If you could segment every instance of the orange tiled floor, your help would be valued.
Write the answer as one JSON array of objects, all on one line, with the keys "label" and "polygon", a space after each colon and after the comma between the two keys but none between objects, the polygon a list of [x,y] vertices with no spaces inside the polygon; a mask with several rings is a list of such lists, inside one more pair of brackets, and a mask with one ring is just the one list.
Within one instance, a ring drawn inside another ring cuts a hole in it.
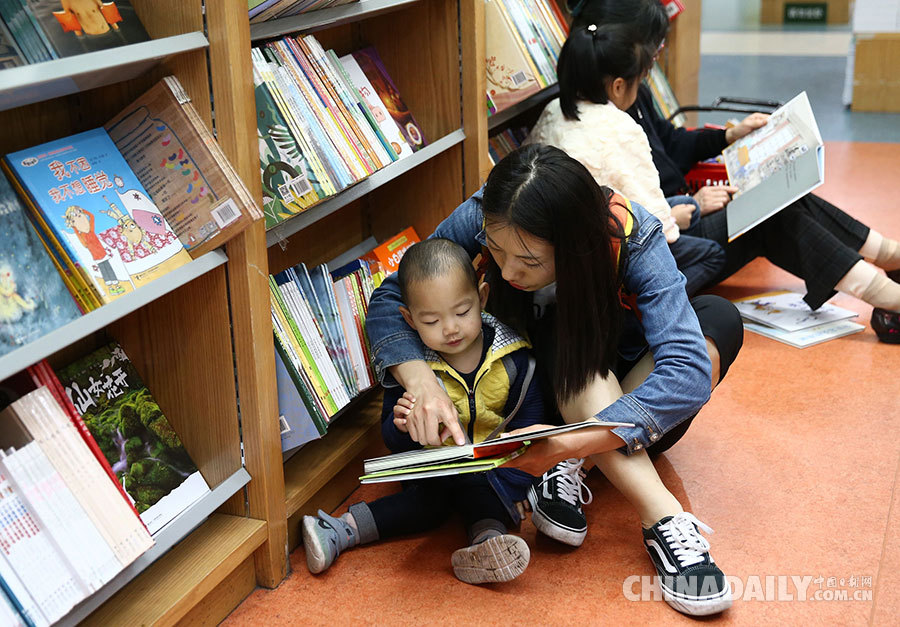
[{"label": "orange tiled floor", "polygon": [[[659,474],[685,506],[718,532],[711,537],[714,557],[728,575],[738,576],[746,586],[744,596],[717,620],[731,624],[898,624],[900,620],[900,449],[897,438],[900,431],[900,347],[880,344],[868,327],[864,332],[801,351],[748,332],[737,362],[682,441],[658,460]],[[326,575],[310,577],[301,547],[291,555],[292,574],[276,591],[257,590],[226,620],[227,625],[348,624],[629,624],[690,622],[660,602],[627,601],[622,584],[630,575],[652,575],[652,567],[641,545],[638,518],[621,496],[599,475],[592,473],[588,481],[595,501],[586,508],[590,527],[584,546],[574,551],[539,536],[528,522],[521,531],[533,550],[528,572],[509,584],[475,587],[455,581],[449,565],[449,554],[464,543],[464,532],[452,523],[433,533],[385,543],[346,553]],[[897,177],[900,145],[832,143],[827,146],[827,181],[820,194],[887,234],[900,238],[900,202],[889,184]],[[871,576],[871,601],[769,601],[749,583],[752,577],[781,576],[836,578],[838,588],[850,591],[850,576]],[[777,288],[802,291],[802,282],[759,259],[716,289],[728,299]],[[859,321],[868,325],[871,308],[841,294],[831,302],[860,312]],[[367,486],[354,493],[346,504],[375,497],[392,488]]]}]

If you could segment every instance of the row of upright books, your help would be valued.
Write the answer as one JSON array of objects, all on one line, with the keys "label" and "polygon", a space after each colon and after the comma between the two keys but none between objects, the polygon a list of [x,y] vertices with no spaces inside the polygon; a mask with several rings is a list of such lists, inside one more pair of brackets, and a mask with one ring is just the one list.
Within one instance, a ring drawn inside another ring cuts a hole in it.
[{"label": "row of upright books", "polygon": [[0,356],[29,343],[47,333],[130,292],[222,244],[262,214],[174,76],[166,77],[102,127],[5,155],[0,163],[8,178],[0,177]]},{"label": "row of upright books", "polygon": [[264,210],[267,229],[356,183],[389,164],[407,157],[425,145],[425,137],[403,100],[375,49],[370,47],[339,58],[333,50],[326,51],[312,35],[284,38],[252,49]]},{"label": "row of upright books", "polygon": [[555,0],[485,0],[487,103],[489,114],[497,113],[521,101],[544,88],[557,82],[556,67],[560,51],[568,35],[568,26]]},{"label": "row of upright books", "polygon": [[278,18],[291,16],[327,8],[358,2],[360,0],[248,0],[248,11],[251,23],[256,23]]},{"label": "row of upright books", "polygon": [[523,127],[508,128],[497,134],[490,136],[488,140],[488,150],[491,163],[495,165],[509,154],[521,146],[528,136],[528,129]]},{"label": "row of upright books", "polygon": [[113,342],[55,372],[45,360],[0,383],[0,625],[48,626],[66,615],[74,606],[97,591],[154,545],[153,537],[190,506],[209,492],[209,487],[120,345]]},{"label": "row of upright books", "polygon": [[385,277],[395,271],[405,250],[419,240],[414,230],[410,227],[362,257],[331,271],[326,264],[309,269],[302,263],[270,276],[271,307],[276,353],[276,370],[283,451],[289,451],[323,435],[334,418],[356,396],[376,384],[365,324],[369,298]]},{"label": "row of upright books", "polygon": [[117,0],[113,2],[103,2],[95,0],[5,0],[0,3],[0,69],[35,63],[146,41],[150,38],[128,0]]},{"label": "row of upright books", "polygon": [[[648,75],[644,80],[644,82],[650,90],[653,97],[653,103],[658,112],[663,119],[667,119],[675,113],[679,108],[679,104],[664,72],[658,62],[654,62]],[[671,122],[675,127],[683,127],[686,123],[686,116],[682,113],[673,116]]]}]

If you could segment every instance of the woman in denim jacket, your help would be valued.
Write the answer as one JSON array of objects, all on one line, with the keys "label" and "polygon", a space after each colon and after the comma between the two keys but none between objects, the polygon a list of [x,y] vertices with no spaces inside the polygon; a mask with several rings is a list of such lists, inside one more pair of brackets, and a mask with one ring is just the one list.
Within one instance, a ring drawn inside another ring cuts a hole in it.
[{"label": "woman in denim jacket", "polygon": [[[514,328],[529,335],[545,380],[553,383],[546,396],[568,423],[590,419],[629,422],[636,426],[565,434],[537,442],[513,464],[538,477],[529,493],[535,526],[547,535],[577,546],[585,535],[582,458],[588,456],[637,509],[642,519],[645,545],[657,567],[666,599],[678,610],[692,614],[713,614],[731,605],[730,587],[708,554],[709,545],[697,527],[708,528],[682,509],[676,498],[663,486],[647,453],[670,447],[684,432],[738,352],[743,337],[740,319],[732,304],[711,295],[689,300],[657,218],[600,186],[583,166],[558,149],[534,144],[512,153],[493,169],[486,184],[440,224],[433,235],[457,242],[474,258],[485,253],[491,293],[488,310]],[[411,437],[422,444],[438,444],[450,433],[459,444],[464,441],[453,406],[423,359],[423,344],[399,314],[400,292],[393,276],[373,293],[366,322],[378,376],[387,387],[398,382],[417,399],[407,419]],[[624,204],[625,212],[611,210],[611,203]]]}]

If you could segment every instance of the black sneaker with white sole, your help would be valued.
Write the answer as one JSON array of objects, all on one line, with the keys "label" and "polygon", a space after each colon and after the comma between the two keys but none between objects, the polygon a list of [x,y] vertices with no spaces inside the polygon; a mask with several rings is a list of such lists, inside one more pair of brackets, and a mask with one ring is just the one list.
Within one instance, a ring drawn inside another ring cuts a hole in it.
[{"label": "black sneaker with white sole", "polygon": [[[581,505],[591,503],[592,497],[591,492],[583,482],[585,474],[582,468],[584,459],[570,459],[559,463],[540,477],[536,478],[529,490],[528,497],[532,510],[532,521],[538,530],[548,536],[571,546],[579,546],[583,543],[587,530],[587,522]],[[587,491],[588,499],[584,500],[583,491]]]},{"label": "black sneaker with white sole", "polygon": [[685,614],[697,616],[714,614],[729,608],[732,603],[730,584],[723,573],[715,564],[709,553],[710,544],[700,533],[700,529],[712,534],[711,529],[689,513],[683,512],[676,515],[663,518],[649,529],[642,529],[645,547],[657,570],[664,600],[675,609]]}]

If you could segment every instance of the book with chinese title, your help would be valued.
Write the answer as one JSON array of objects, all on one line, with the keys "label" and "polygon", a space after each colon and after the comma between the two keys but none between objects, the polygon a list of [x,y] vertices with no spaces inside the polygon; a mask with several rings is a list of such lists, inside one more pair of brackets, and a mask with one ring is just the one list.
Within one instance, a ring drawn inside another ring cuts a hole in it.
[{"label": "book with chinese title", "polygon": [[90,288],[100,303],[106,303],[190,261],[190,257],[160,211],[150,198],[104,129],[98,128],[6,155],[2,164],[28,207],[39,231],[59,257],[68,263],[70,272]]},{"label": "book with chinese title", "polygon": [[58,372],[63,387],[140,514],[151,534],[154,534],[210,490],[181,441],[120,345],[112,342]]}]

